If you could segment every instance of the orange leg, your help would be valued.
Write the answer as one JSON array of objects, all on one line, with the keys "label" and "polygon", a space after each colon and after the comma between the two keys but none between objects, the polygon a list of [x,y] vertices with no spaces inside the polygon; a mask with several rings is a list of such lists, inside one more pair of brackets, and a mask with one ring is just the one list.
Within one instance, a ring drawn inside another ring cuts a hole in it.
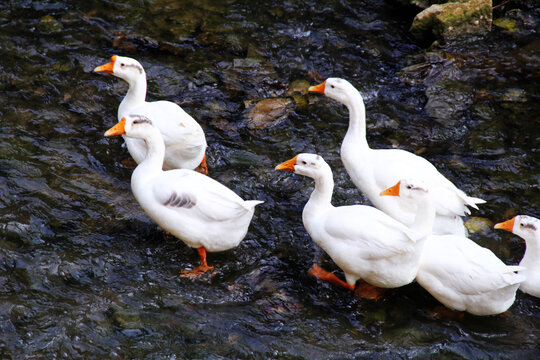
[{"label": "orange leg", "polygon": [[208,266],[206,258],[206,248],[202,247],[197,248],[197,249],[200,259],[201,264],[196,268],[190,271],[188,270],[183,270],[181,274],[181,276],[188,277],[197,277],[208,271],[214,270],[212,266]]},{"label": "orange leg", "polygon": [[208,176],[208,169],[206,161],[206,154],[205,154],[202,161],[199,166],[195,169],[193,170]]},{"label": "orange leg", "polygon": [[355,292],[356,295],[361,298],[373,300],[378,300],[382,298],[384,294],[388,289],[377,287],[366,282],[362,280],[361,280],[358,285]]},{"label": "orange leg", "polygon": [[350,290],[354,290],[355,286],[351,285],[344,281],[340,279],[334,274],[326,271],[319,266],[315,264],[309,271],[309,275],[310,274],[315,277],[332,283],[343,287]]}]

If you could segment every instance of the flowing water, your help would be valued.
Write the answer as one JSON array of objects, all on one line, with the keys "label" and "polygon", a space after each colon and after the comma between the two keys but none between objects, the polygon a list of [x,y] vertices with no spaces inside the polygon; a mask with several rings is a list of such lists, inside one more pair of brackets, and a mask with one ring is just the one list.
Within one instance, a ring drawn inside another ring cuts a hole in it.
[{"label": "flowing water", "polygon": [[[422,154],[467,193],[489,201],[473,214],[478,225],[505,220],[517,213],[539,216],[539,80],[540,71],[539,10],[523,1],[519,11],[496,10],[495,16],[508,16],[519,25],[515,32],[494,27],[492,32],[428,51],[407,33],[415,12],[392,1],[361,1],[137,0],[121,1],[101,0],[6,0],[0,4],[0,221],[0,359],[189,359],[270,358],[283,359],[424,358],[531,359],[540,357],[540,300],[519,292],[514,306],[502,316],[433,319],[432,310],[439,304],[416,283],[394,290],[379,302],[358,299],[349,291],[312,279],[306,272],[314,262],[343,275],[326,255],[314,245],[302,226],[301,211],[314,185],[310,179],[274,171],[274,166],[300,152],[319,152],[333,168],[336,185],[333,202],[338,205],[368,202],[351,183],[339,159],[339,146],[348,126],[347,109],[326,97],[291,91],[291,84],[315,84],[332,75],[350,80],[365,97],[368,119],[368,141],[373,148],[397,147]],[[108,62],[112,54],[134,57],[144,65],[148,79],[148,99],[174,100],[199,121],[207,133],[210,174],[246,199],[261,199],[246,239],[234,250],[209,255],[209,262],[217,268],[215,277],[192,280],[178,277],[180,270],[197,266],[197,252],[161,231],[142,211],[130,192],[130,170],[121,164],[130,157],[119,138],[103,138],[103,133],[116,122],[116,110],[128,87],[119,79],[92,73],[93,68]],[[512,235],[485,227],[470,236],[509,264],[519,263],[525,244]],[[253,105],[267,98],[287,107],[269,123],[253,123]]]}]

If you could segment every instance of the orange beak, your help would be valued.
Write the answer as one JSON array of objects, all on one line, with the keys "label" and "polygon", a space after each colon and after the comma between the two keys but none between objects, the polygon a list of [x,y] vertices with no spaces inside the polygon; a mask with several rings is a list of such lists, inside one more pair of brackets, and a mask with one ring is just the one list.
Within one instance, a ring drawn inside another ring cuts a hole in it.
[{"label": "orange beak", "polygon": [[309,87],[308,90],[310,92],[316,92],[322,94],[326,93],[325,92],[325,87],[326,79],[325,81],[318,85]]},{"label": "orange beak", "polygon": [[115,55],[113,55],[110,62],[101,66],[96,67],[94,70],[94,72],[113,73],[114,66],[117,56]]},{"label": "orange beak", "polygon": [[125,127],[126,119],[123,117],[120,122],[115,125],[108,130],[104,135],[105,136],[124,135],[125,133]]},{"label": "orange beak", "polygon": [[297,155],[291,159],[284,162],[280,164],[275,167],[275,170],[281,170],[294,172],[295,170],[296,160],[298,155]]},{"label": "orange beak", "polygon": [[380,196],[388,196],[386,195],[393,196],[399,196],[400,182],[402,181],[398,181],[398,183],[391,187],[384,190],[380,193]]},{"label": "orange beak", "polygon": [[496,229],[500,229],[505,230],[511,232],[513,232],[513,230],[515,219],[516,217],[513,218],[504,222],[498,223],[494,225],[495,230]]}]

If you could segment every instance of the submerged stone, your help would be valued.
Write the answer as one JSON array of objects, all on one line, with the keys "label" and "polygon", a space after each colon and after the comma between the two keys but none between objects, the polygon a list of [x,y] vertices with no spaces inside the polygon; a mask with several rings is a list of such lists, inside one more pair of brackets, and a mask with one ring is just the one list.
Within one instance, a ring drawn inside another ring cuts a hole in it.
[{"label": "submerged stone", "polygon": [[504,17],[506,18],[500,18],[493,20],[493,25],[494,25],[500,28],[513,32],[517,29],[518,25],[516,20],[514,19],[508,18]]},{"label": "submerged stone", "polygon": [[525,90],[523,89],[515,88],[511,88],[513,89],[507,89],[507,90],[502,96],[502,101],[506,102],[519,103],[523,103],[527,102],[527,94]]},{"label": "submerged stone", "polygon": [[491,230],[494,225],[494,223],[490,220],[486,218],[478,217],[472,217],[467,221],[465,222],[465,226],[471,234],[472,233],[487,233]]},{"label": "submerged stone", "polygon": [[285,120],[290,111],[289,107],[292,103],[291,100],[284,98],[274,98],[272,99],[265,99],[258,102],[247,112],[247,126],[251,129],[263,129],[271,126],[275,126]]},{"label": "submerged stone", "polygon": [[63,25],[51,15],[44,15],[39,21],[39,29],[44,32],[55,33],[59,32],[63,30]]},{"label": "submerged stone", "polygon": [[308,89],[311,85],[310,84],[307,80],[296,80],[292,82],[291,83],[287,92],[286,93],[287,96],[291,96],[294,94],[299,94],[304,95],[308,94]]}]

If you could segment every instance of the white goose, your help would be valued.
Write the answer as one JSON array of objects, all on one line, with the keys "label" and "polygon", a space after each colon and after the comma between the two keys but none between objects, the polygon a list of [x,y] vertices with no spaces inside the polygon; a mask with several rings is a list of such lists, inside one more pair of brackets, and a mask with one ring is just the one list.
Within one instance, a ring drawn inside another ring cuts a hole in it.
[{"label": "white goose", "polygon": [[132,115],[125,118],[106,132],[105,136],[122,135],[144,141],[147,146],[147,156],[134,170],[131,179],[132,192],[144,211],[161,227],[181,240],[189,246],[198,249],[201,265],[191,272],[196,274],[212,269],[206,263],[206,251],[215,252],[227,250],[237,246],[246,234],[254,212],[254,207],[263,201],[245,201],[227,187],[209,177],[188,169],[176,169],[163,171],[162,166],[165,153],[165,146],[160,132],[149,118],[139,115]]},{"label": "white goose", "polygon": [[[477,315],[494,315],[506,311],[514,302],[517,289],[525,277],[515,272],[524,268],[517,266],[507,266],[491,251],[478,245],[471,240],[463,236],[453,235],[429,235],[426,240],[423,250],[416,280],[419,284],[444,305],[452,310],[465,311]],[[404,198],[408,201],[416,201],[421,212],[422,205],[414,198],[425,197],[424,191],[429,190],[417,191],[420,187],[414,186],[415,180],[407,182],[404,187],[404,180],[394,186],[393,195]],[[434,217],[425,219],[425,226],[432,227]]]},{"label": "white goose", "polygon": [[[114,55],[109,63],[95,68],[95,72],[109,73],[126,81],[129,85],[128,92],[118,107],[118,121],[131,114],[136,114],[152,118],[155,126],[160,130],[166,147],[165,158],[163,164],[165,170],[179,168],[195,170],[208,175],[205,152],[207,147],[205,135],[200,125],[178,105],[169,101],[146,102],[147,83],[145,71],[139,62],[131,58]],[[129,152],[137,163],[141,163],[146,157],[146,147],[143,141],[139,139],[124,137]]]},{"label": "white goose", "polygon": [[[424,216],[429,216],[429,206],[419,213],[419,226],[409,229],[403,224],[375,208],[370,206],[358,205],[334,207],[331,202],[334,183],[331,169],[320,155],[303,153],[277,166],[276,170],[289,171],[312,178],[315,182],[315,188],[304,208],[302,216],[303,224],[311,237],[333,260],[345,273],[346,282],[323,270],[316,265],[309,272],[314,276],[353,290],[357,280],[361,279],[374,286],[384,288],[393,288],[405,285],[413,281],[417,273],[424,239],[432,230],[422,225]],[[379,298],[377,294],[373,295],[359,294],[372,298]]]},{"label": "white goose", "polygon": [[526,280],[520,284],[520,290],[528,294],[536,297],[540,297],[540,220],[531,216],[523,215],[517,215],[511,219],[495,225],[495,229],[501,229],[509,231],[524,239],[526,243],[526,251],[519,265],[526,269],[518,272],[526,276]]},{"label": "white goose", "polygon": [[436,203],[437,216],[433,232],[437,234],[450,234],[466,235],[466,230],[460,217],[470,213],[467,205],[477,209],[476,204],[484,203],[484,200],[468,196],[447,179],[427,160],[409,152],[398,149],[370,149],[366,139],[366,123],[364,102],[359,92],[346,80],[337,78],[328,78],[325,82],[309,88],[309,91],[321,93],[345,105],[349,111],[349,126],[341,147],[341,159],[348,173],[356,187],[366,195],[373,205],[403,223],[409,225],[414,221],[416,210],[416,204],[407,201],[403,201],[398,197],[379,197],[380,192],[404,178],[421,178],[427,183]]}]

